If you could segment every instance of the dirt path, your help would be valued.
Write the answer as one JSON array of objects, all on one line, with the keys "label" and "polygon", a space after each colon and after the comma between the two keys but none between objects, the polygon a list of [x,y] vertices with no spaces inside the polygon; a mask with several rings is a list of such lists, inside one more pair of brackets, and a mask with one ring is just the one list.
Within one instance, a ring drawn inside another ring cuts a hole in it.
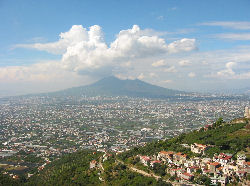
[{"label": "dirt path", "polygon": [[148,173],[144,171],[131,166],[132,167],[128,167],[129,169],[133,171],[141,174],[145,176],[152,177],[156,178],[157,180],[161,178],[161,177],[156,175],[152,173]]},{"label": "dirt path", "polygon": [[[122,164],[127,166],[131,171],[141,174],[148,177],[153,177],[157,180],[161,178],[162,177],[158,176],[151,172],[152,173],[148,173],[142,170],[141,170],[129,165],[126,165],[123,161],[116,159],[116,161]],[[167,183],[171,183],[172,185],[177,186],[182,185],[179,183],[173,182],[169,180],[162,179],[162,181],[166,182]]]}]

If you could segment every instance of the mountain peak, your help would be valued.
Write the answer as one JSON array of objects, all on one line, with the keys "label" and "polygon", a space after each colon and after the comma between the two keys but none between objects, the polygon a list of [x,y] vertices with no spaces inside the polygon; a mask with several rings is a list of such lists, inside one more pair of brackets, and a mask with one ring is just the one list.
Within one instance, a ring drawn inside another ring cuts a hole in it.
[{"label": "mountain peak", "polygon": [[65,95],[76,95],[81,96],[79,95],[94,96],[122,96],[135,97],[156,98],[164,98],[177,96],[183,92],[176,90],[169,89],[150,84],[146,82],[139,80],[140,79],[130,80],[131,79],[122,80],[114,76],[108,76],[90,85],[78,87],[73,88],[62,91],[59,91]]}]

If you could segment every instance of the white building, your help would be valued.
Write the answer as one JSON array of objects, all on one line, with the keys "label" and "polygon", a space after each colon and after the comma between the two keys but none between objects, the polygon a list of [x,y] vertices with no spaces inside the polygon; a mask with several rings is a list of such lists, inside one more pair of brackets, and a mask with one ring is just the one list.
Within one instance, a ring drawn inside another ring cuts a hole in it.
[{"label": "white building", "polygon": [[237,156],[237,165],[242,166],[244,165],[246,159],[246,155],[241,153],[238,153]]},{"label": "white building", "polygon": [[97,164],[97,161],[96,160],[92,160],[90,163],[90,169],[95,168]]},{"label": "white building", "polygon": [[198,154],[204,154],[205,152],[208,148],[208,146],[206,145],[194,143],[194,144],[191,145],[191,151]]},{"label": "white building", "polygon": [[228,183],[228,179],[225,175],[225,177],[213,177],[209,178],[211,179],[211,185],[218,185],[216,184],[221,183],[222,186],[224,186]]},{"label": "white building", "polygon": [[140,156],[140,162],[146,166],[148,166],[148,164],[150,161],[150,157],[146,156]]},{"label": "white building", "polygon": [[245,107],[245,110],[244,117],[249,118],[250,118],[250,109],[247,107]]}]

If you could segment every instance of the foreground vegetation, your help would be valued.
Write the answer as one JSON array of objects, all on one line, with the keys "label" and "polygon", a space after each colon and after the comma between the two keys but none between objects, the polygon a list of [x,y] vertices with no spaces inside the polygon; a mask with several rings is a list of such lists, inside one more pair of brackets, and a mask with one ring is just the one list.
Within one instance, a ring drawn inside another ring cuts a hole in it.
[{"label": "foreground vegetation", "polygon": [[233,124],[229,123],[225,123],[220,117],[216,123],[209,127],[206,131],[202,127],[200,130],[196,130],[189,133],[184,133],[177,137],[163,141],[157,141],[150,143],[143,147],[136,147],[129,151],[123,153],[119,155],[119,158],[123,160],[123,161],[127,161],[129,157],[132,157],[139,154],[144,155],[156,155],[160,151],[165,150],[185,153],[190,157],[198,155],[193,153],[192,153],[190,149],[183,146],[182,144],[190,144],[197,143],[211,145],[213,146],[207,151],[207,155],[211,157],[215,154],[214,153],[226,152],[234,154],[240,151],[245,151],[249,145],[250,141],[250,131],[248,122],[242,123]]},{"label": "foreground vegetation", "polygon": [[[28,179],[21,177],[15,180],[2,173],[0,175],[0,185],[42,185],[105,185],[172,185],[160,179],[158,181],[153,177],[148,177],[138,173],[132,172],[128,166],[130,165],[138,168],[146,172],[152,172],[155,174],[160,176],[166,180],[171,179],[169,175],[166,172],[166,165],[160,165],[150,169],[144,169],[137,156],[135,155],[156,155],[159,151],[164,150],[186,153],[189,157],[196,156],[202,156],[197,154],[192,153],[189,148],[184,147],[183,144],[191,144],[195,143],[208,144],[212,146],[206,153],[206,156],[212,157],[215,153],[226,152],[233,154],[235,154],[240,151],[246,152],[249,148],[250,130],[248,122],[234,124],[230,123],[226,123],[220,118],[217,122],[205,129],[203,128],[186,134],[182,134],[177,137],[163,141],[157,141],[150,143],[143,147],[136,147],[129,151],[122,153],[117,156],[113,155],[103,163],[102,158],[103,153],[86,150],[71,154],[65,155],[59,159],[54,161]],[[196,183],[202,183],[206,185],[210,183],[210,180],[205,176],[197,175]],[[104,169],[97,167],[90,169],[89,162],[95,159]]]}]

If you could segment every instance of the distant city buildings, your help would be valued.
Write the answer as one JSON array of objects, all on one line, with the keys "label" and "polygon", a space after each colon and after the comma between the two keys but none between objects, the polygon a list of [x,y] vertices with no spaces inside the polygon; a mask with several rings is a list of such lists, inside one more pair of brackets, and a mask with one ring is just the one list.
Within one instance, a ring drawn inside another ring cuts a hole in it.
[{"label": "distant city buildings", "polygon": [[[164,140],[201,127],[205,126],[208,130],[212,123],[220,116],[226,121],[242,116],[244,112],[245,105],[250,105],[249,99],[228,99],[212,98],[197,94],[190,100],[183,101],[181,100],[176,101],[156,99],[117,97],[82,97],[77,100],[73,97],[66,97],[60,98],[43,96],[25,97],[13,97],[0,102],[0,142],[0,160],[4,161],[7,158],[14,158],[18,155],[21,162],[25,162],[25,156],[34,156],[41,161],[35,166],[42,170],[47,161],[51,158],[59,157],[64,154],[68,153],[72,153],[82,149],[89,149],[104,152],[110,151],[117,152],[122,152],[130,149],[136,146],[143,146],[148,142],[155,140]],[[172,163],[176,161],[181,164],[187,160],[186,154],[175,153],[168,151],[162,151],[158,156],[166,163]],[[193,144],[193,151],[202,155],[206,147]],[[148,162],[146,158],[140,161],[151,166],[157,165],[158,161]],[[192,173],[195,169],[192,162],[187,162],[190,166],[187,173]],[[242,166],[246,166],[242,158],[238,161]],[[187,144],[181,144],[187,148],[192,148]],[[189,179],[188,175],[184,175],[183,179]],[[180,169],[176,171],[180,174]],[[23,152],[20,156],[19,152]],[[90,166],[94,167],[94,163]]]}]

